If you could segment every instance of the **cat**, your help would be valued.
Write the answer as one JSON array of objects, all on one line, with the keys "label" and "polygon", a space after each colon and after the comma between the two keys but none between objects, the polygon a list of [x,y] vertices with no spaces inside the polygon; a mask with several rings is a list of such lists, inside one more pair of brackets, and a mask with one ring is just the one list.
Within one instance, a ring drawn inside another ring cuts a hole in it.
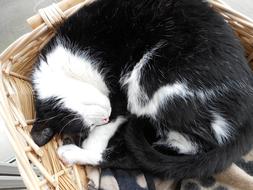
[{"label": "cat", "polygon": [[36,114],[36,120],[32,129],[31,134],[35,142],[41,146],[47,143],[56,133],[73,134],[82,134],[82,141],[80,147],[74,144],[60,146],[58,150],[59,157],[65,162],[71,164],[77,163],[129,169],[140,168],[162,178],[179,179],[206,176],[210,176],[223,170],[250,150],[253,139],[253,92],[252,88],[253,84],[252,72],[244,56],[244,51],[240,43],[224,18],[213,10],[207,2],[199,0],[98,0],[82,8],[63,23],[57,30],[55,35],[42,50],[32,73],[32,84],[34,91]]}]

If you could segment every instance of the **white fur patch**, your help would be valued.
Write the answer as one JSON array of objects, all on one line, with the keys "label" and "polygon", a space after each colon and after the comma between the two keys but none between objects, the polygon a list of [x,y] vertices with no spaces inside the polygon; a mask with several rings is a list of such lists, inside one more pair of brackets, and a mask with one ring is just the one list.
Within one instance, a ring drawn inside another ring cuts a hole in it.
[{"label": "white fur patch", "polygon": [[74,164],[76,163],[81,164],[85,164],[98,165],[102,160],[102,155],[106,148],[110,139],[114,134],[117,130],[120,125],[126,121],[127,120],[123,117],[119,116],[116,120],[109,123],[105,125],[97,127],[92,130],[87,138],[83,143],[81,148],[80,148],[75,145],[67,145],[61,146],[58,150],[58,154],[61,160],[62,159],[65,163],[70,164]]},{"label": "white fur patch", "polygon": [[227,122],[223,117],[216,113],[213,113],[214,120],[213,121],[211,124],[211,128],[213,129],[216,139],[217,140],[219,144],[224,144],[231,136],[231,129],[232,129]]},{"label": "white fur patch", "polygon": [[179,153],[186,154],[196,154],[198,151],[198,145],[190,140],[190,139],[183,135],[179,133],[174,131],[170,131],[168,134],[167,138],[167,142],[169,146],[174,147],[178,149]]},{"label": "white fur patch", "polygon": [[[97,165],[101,159],[101,155],[99,154],[97,154],[97,155],[93,153],[91,154],[87,151],[73,144],[68,144],[70,145],[64,145],[58,148],[57,153],[59,157],[64,163],[69,165],[78,164],[86,164]],[[87,160],[88,160],[89,163],[83,162],[83,157]]]},{"label": "white fur patch", "polygon": [[107,143],[117,130],[120,125],[126,121],[126,120],[124,117],[120,116],[118,116],[116,120],[112,121],[109,123],[105,125],[94,128],[94,130],[92,130],[86,140],[83,142],[82,147],[85,149],[94,149],[98,151],[99,150],[103,150],[107,147]]},{"label": "white fur patch", "polygon": [[146,65],[152,57],[154,52],[156,49],[157,48],[153,48],[152,50],[143,55],[143,56],[141,59],[135,66],[131,72],[126,74],[122,77],[120,81],[122,86],[127,86],[128,104],[128,108],[132,113],[136,113],[136,110],[139,110],[140,105],[139,101],[141,100],[145,102],[148,101],[148,96],[144,93],[139,84],[141,76],[141,71],[142,67]]},{"label": "white fur patch", "polygon": [[[155,116],[157,111],[158,111],[160,106],[166,105],[165,102],[177,96],[184,98],[191,93],[188,89],[185,84],[181,83],[175,83],[172,85],[167,85],[160,88],[156,91],[151,99],[143,106],[140,103],[136,102],[130,100],[132,99],[131,97],[128,105],[130,105],[128,107],[131,112],[134,113],[139,116],[142,115],[146,115]],[[143,95],[144,96],[145,95],[141,94],[139,95]]]},{"label": "white fur patch", "polygon": [[87,120],[88,124],[92,124],[99,119],[105,119],[110,116],[111,110],[110,102],[108,98],[109,91],[104,81],[101,73],[97,69],[92,60],[85,54],[74,54],[59,44],[47,56],[47,63],[40,59],[39,67],[33,74],[33,78],[34,86],[38,93],[39,98],[43,99],[55,97],[61,99],[62,106],[77,112]]},{"label": "white fur patch", "polygon": [[[166,85],[161,87],[156,91],[151,99],[149,99],[148,95],[143,91],[139,83],[140,81],[142,68],[146,65],[155,53],[155,51],[162,45],[158,43],[158,45],[144,55],[141,59],[135,66],[131,72],[124,75],[121,79],[121,85],[127,87],[128,103],[128,110],[132,113],[136,114],[138,116],[145,115],[149,115],[153,117],[155,116],[160,106],[164,105],[164,102],[171,98],[175,96],[183,97],[184,98],[189,95],[194,95],[188,88],[186,84],[179,82],[170,85]],[[145,102],[144,105],[140,102]]]},{"label": "white fur patch", "polygon": [[155,92],[153,96],[145,106],[138,110],[137,110],[138,108],[134,110],[137,114],[139,110],[140,111],[140,115],[142,114],[146,114],[155,115],[158,110],[159,107],[165,105],[166,105],[165,102],[175,97],[176,96],[183,98],[184,98],[191,95],[191,93],[188,89],[186,85],[182,83],[177,83],[177,82],[172,85],[167,85],[160,88]]}]

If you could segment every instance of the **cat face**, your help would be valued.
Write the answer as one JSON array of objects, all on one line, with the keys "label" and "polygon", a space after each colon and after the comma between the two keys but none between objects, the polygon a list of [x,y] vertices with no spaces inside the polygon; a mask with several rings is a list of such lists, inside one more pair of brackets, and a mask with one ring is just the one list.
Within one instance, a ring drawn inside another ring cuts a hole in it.
[{"label": "cat face", "polygon": [[[37,99],[36,104],[37,117],[31,132],[33,139],[37,144],[41,146],[45,144],[53,137],[55,133],[64,134],[75,134],[82,133],[86,135],[96,127],[104,127],[100,125],[108,124],[111,111],[110,103],[108,98],[98,93],[93,92],[91,95],[98,100],[95,105],[93,101],[83,101],[79,100],[71,101],[71,106],[66,100],[58,99],[54,97],[44,100]],[[78,105],[78,109],[74,109],[76,104],[77,107]]]},{"label": "cat face", "polygon": [[[82,117],[82,119],[86,126],[87,126],[92,129],[96,126],[104,125],[105,124],[109,122],[109,118],[111,113],[111,108],[109,99],[105,96],[101,94],[98,92],[92,92],[90,95],[94,97],[94,100],[90,101],[80,101],[80,103],[77,103],[79,106],[76,110],[78,114]],[[70,106],[70,110],[71,108],[73,106]]]},{"label": "cat face", "polygon": [[69,81],[70,79],[67,81],[72,84],[66,88],[72,92],[68,92],[62,93],[63,98],[59,101],[60,108],[69,110],[71,112],[75,112],[80,117],[83,122],[87,127],[92,128],[96,126],[102,125],[108,122],[111,112],[111,107],[109,98],[98,90],[96,87],[92,85],[87,83],[83,83],[79,81]]}]

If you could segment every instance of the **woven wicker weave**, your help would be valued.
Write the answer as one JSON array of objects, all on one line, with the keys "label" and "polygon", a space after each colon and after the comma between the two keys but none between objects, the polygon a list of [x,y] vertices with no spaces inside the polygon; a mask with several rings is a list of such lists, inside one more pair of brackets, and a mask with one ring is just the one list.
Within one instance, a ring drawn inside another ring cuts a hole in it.
[{"label": "woven wicker weave", "polygon": [[[30,137],[29,132],[33,124],[35,115],[33,101],[32,91],[29,79],[32,67],[40,50],[51,38],[54,34],[55,29],[62,21],[81,7],[88,3],[92,2],[92,0],[64,0],[56,4],[54,4],[44,9],[39,10],[39,14],[32,17],[27,21],[33,29],[30,33],[25,34],[8,47],[0,56],[0,64],[1,68],[0,77],[0,112],[6,124],[6,132],[11,143],[15,151],[18,165],[21,174],[28,189],[34,190],[45,189],[86,189],[87,185],[87,181],[85,173],[85,168],[81,166],[73,166],[69,167],[65,166],[58,158],[55,151],[61,142],[56,136],[50,143],[41,148],[36,145]],[[215,10],[221,13],[234,29],[236,33],[240,38],[246,50],[246,56],[253,69],[253,21],[237,12],[233,10],[228,6],[218,0],[209,0]],[[241,178],[241,182],[247,187],[243,187],[242,184],[236,185],[242,189],[253,189],[253,178],[242,172],[237,171],[236,175],[232,174],[237,168],[234,166],[216,178],[227,183],[235,176]]]}]

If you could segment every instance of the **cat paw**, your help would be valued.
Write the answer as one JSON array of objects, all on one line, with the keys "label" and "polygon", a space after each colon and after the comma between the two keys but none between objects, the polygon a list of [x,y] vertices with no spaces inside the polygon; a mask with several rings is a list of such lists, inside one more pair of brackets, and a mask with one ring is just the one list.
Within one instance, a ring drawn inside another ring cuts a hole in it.
[{"label": "cat paw", "polygon": [[75,145],[71,144],[67,145],[64,145],[58,148],[57,152],[59,157],[64,163],[68,165],[72,165],[77,163],[79,162],[79,158],[82,151],[83,150]]}]

